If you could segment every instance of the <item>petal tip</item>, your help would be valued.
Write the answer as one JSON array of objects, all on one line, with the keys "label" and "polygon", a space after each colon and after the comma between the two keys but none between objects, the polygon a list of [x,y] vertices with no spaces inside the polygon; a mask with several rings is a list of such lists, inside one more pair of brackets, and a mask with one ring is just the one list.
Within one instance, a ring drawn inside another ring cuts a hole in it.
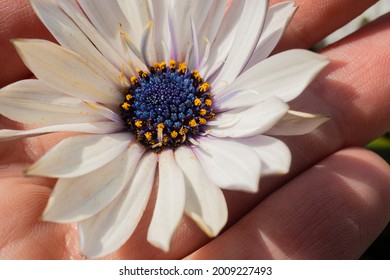
[{"label": "petal tip", "polygon": [[152,245],[157,248],[161,250],[165,253],[168,253],[170,249],[170,242],[165,242],[161,240],[155,240],[148,238],[147,241]]},{"label": "petal tip", "polygon": [[30,167],[24,170],[23,171],[23,176],[26,177],[32,177],[36,176],[32,173],[31,169],[31,165]]}]

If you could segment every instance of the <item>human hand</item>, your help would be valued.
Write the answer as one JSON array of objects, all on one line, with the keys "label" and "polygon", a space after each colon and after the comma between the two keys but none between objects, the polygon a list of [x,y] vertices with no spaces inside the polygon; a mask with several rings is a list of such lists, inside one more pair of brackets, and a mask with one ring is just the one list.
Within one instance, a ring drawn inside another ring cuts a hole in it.
[{"label": "human hand", "polygon": [[[145,238],[155,199],[153,195],[137,230],[126,244],[109,258],[231,258],[238,259],[261,258],[304,258],[309,259],[328,258],[358,258],[389,221],[390,213],[389,166],[374,155],[361,149],[347,147],[364,145],[389,129],[389,93],[390,88],[388,63],[389,51],[386,47],[390,42],[389,17],[385,17],[356,34],[322,52],[332,62],[300,97],[291,103],[291,108],[303,111],[328,114],[331,118],[327,123],[309,135],[283,138],[292,151],[293,162],[289,175],[262,179],[258,195],[235,192],[226,192],[230,217],[225,232],[210,242],[198,228],[188,219],[184,218],[175,235],[170,252],[166,254],[148,244]],[[79,258],[77,233],[74,226],[40,222],[39,218],[45,206],[54,182],[43,178],[26,178],[21,176],[23,170],[64,137],[64,133],[37,137],[21,141],[8,142],[0,144],[0,220],[2,224],[0,232],[0,258],[15,259],[42,259]],[[365,9],[375,1],[321,1],[323,5],[307,0],[297,2],[299,9],[277,51],[296,47],[308,48],[332,31]],[[5,50],[1,55],[1,60],[5,62],[0,77],[2,86],[19,79],[28,77],[28,72],[18,61],[17,55],[11,47],[4,47],[10,38],[21,37],[50,38],[23,0],[23,7],[2,26],[1,47]],[[3,1],[1,13],[8,15],[20,4],[14,1]],[[2,118],[2,127],[22,128],[22,126]],[[329,14],[335,18],[329,21]]]}]

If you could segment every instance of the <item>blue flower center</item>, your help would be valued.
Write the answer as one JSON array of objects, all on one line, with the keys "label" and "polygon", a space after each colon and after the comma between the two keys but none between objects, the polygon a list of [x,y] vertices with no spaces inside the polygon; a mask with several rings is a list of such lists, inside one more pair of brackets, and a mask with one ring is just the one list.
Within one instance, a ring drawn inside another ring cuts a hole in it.
[{"label": "blue flower center", "polygon": [[136,135],[138,141],[144,145],[147,149],[158,152],[165,148],[175,148],[182,144],[186,143],[191,139],[204,132],[207,121],[214,118],[214,114],[212,108],[212,99],[209,91],[210,85],[202,79],[197,70],[189,71],[185,63],[177,63],[171,59],[168,67],[165,62],[157,63],[150,67],[150,72],[139,71],[137,76],[130,77],[131,85],[128,90],[124,100],[120,107],[122,119],[125,121],[130,132]]}]

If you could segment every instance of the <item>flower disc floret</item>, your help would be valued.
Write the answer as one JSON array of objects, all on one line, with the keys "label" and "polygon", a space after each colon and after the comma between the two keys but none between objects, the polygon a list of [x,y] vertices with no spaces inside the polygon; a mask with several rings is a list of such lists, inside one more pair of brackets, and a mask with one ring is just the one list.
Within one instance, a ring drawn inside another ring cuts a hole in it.
[{"label": "flower disc floret", "polygon": [[165,62],[156,63],[150,68],[150,72],[138,71],[138,76],[134,76],[130,78],[131,84],[126,93],[124,100],[120,105],[121,115],[126,124],[130,132],[136,135],[138,141],[144,145],[147,149],[158,152],[165,148],[175,148],[202,133],[203,133],[208,119],[212,119],[214,115],[212,107],[212,98],[210,92],[210,84],[204,81],[197,70],[189,71],[185,63],[177,63],[171,60],[168,66]]}]

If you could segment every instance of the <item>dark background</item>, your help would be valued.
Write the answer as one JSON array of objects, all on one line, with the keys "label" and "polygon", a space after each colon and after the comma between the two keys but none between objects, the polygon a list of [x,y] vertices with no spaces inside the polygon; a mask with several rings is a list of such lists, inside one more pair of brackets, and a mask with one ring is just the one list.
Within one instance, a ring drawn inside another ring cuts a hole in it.
[{"label": "dark background", "polygon": [[[390,222],[383,232],[367,250],[360,259],[373,260],[390,260]],[[383,158],[390,164],[390,132],[381,137],[376,140],[367,146],[367,148],[375,152]]]}]

